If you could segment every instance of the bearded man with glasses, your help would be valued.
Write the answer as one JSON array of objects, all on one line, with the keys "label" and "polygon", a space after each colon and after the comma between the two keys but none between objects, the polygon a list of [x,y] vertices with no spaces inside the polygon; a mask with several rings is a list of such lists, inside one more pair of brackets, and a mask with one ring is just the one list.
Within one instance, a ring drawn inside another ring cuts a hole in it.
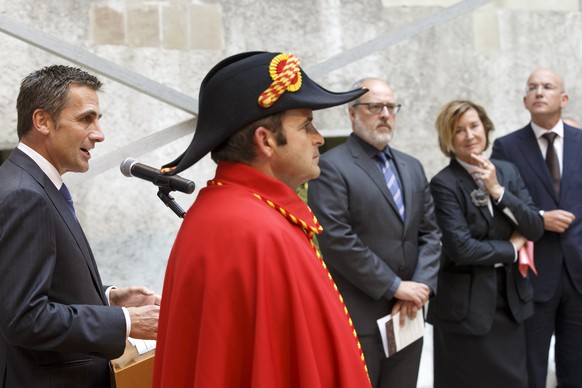
[{"label": "bearded man with glasses", "polygon": [[325,231],[318,238],[324,259],[344,299],[360,338],[373,387],[389,387],[416,388],[423,342],[422,338],[386,358],[377,319],[400,312],[400,320],[422,314],[422,308],[435,291],[440,252],[440,233],[436,224],[433,202],[423,168],[418,160],[389,146],[395,130],[396,116],[400,108],[389,85],[381,79],[369,78],[356,82],[353,88],[366,88],[370,91],[351,104],[348,109],[353,131],[347,141],[324,154],[320,161],[321,176],[309,184],[308,196],[310,205]]}]

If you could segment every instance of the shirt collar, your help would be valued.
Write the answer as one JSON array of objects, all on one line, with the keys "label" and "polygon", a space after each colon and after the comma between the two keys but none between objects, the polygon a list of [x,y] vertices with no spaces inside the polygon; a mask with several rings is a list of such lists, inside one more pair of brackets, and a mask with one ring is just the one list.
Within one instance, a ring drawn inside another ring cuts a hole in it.
[{"label": "shirt collar", "polygon": [[20,150],[30,157],[49,178],[56,188],[60,189],[63,183],[62,178],[57,169],[47,160],[41,155],[37,152],[28,146],[20,142],[17,147]]},{"label": "shirt collar", "polygon": [[553,132],[557,134],[560,138],[564,138],[564,126],[562,120],[559,120],[555,126],[550,130],[545,129],[536,124],[532,121],[531,126],[537,139],[538,139],[544,134],[549,132]]},{"label": "shirt collar", "polygon": [[356,134],[353,133],[349,136],[351,136],[361,145],[363,149],[370,158],[374,158],[379,152],[384,152],[386,155],[388,160],[392,159],[392,153],[390,148],[388,145],[383,149],[385,150],[380,151],[376,148],[365,141],[356,135]]},{"label": "shirt collar", "polygon": [[461,160],[457,158],[455,158],[458,163],[468,172],[470,173],[475,170],[478,169],[478,166],[472,165]]}]

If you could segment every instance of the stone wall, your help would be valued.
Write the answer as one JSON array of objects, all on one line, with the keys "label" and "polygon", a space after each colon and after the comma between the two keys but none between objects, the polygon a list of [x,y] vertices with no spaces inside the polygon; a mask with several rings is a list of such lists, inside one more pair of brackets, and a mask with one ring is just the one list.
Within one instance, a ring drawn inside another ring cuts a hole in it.
[{"label": "stone wall", "polygon": [[[14,1],[0,0],[0,13],[193,97],[197,97],[200,81],[211,67],[225,56],[248,50],[288,51],[299,55],[305,70],[334,56],[432,15],[457,2],[451,0],[315,0],[307,1],[271,0],[267,1],[245,0],[200,1],[192,0],[24,0]],[[429,178],[448,162],[439,152],[433,122],[440,108],[451,99],[462,98],[472,99],[486,108],[497,127],[495,135],[499,136],[526,124],[529,117],[522,104],[525,80],[535,67],[551,67],[564,75],[570,99],[566,114],[582,121],[581,105],[582,79],[578,77],[582,43],[581,0],[548,1],[497,0],[472,12],[316,78],[319,83],[332,90],[344,90],[362,76],[378,76],[390,81],[402,105],[394,146],[418,157],[425,167]],[[181,221],[156,198],[156,188],[147,182],[123,177],[116,167],[89,179],[77,179],[71,188],[81,222],[92,244],[105,282],[121,285],[146,284],[161,292],[166,261]],[[98,145],[93,154],[95,159],[193,116],[101,76],[106,89],[100,97],[106,141]],[[20,80],[30,72],[48,64],[70,62],[0,32],[0,67],[0,149],[11,149],[17,144],[15,101]],[[316,113],[316,125],[328,135],[349,133],[349,126],[344,107]],[[157,167],[173,159],[184,150],[190,140],[190,136],[166,144],[140,157],[139,161]],[[182,175],[195,181],[199,190],[213,174],[215,164],[206,158]],[[177,193],[175,198],[186,209],[195,196]]]}]

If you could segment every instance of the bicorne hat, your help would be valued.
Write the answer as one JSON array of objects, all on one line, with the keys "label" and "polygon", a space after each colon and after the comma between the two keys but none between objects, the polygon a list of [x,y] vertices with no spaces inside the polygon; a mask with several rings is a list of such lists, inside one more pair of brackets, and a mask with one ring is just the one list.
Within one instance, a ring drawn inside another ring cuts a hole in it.
[{"label": "bicorne hat", "polygon": [[344,104],[357,98],[366,93],[368,89],[360,89],[339,93],[329,91],[323,88],[309,78],[300,67],[299,59],[292,54],[261,52],[245,52],[227,58],[218,63],[206,76],[201,84],[199,95],[199,109],[198,120],[194,137],[185,152],[172,162],[164,166],[162,170],[171,176],[187,169],[221,144],[233,134],[256,120],[291,109],[309,109],[316,110]]}]

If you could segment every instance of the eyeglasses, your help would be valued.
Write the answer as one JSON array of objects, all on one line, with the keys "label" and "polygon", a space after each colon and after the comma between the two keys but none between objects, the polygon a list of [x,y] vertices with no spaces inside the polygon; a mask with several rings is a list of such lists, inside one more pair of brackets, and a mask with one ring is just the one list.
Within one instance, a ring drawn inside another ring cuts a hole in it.
[{"label": "eyeglasses", "polygon": [[555,91],[559,88],[549,83],[543,84],[537,84],[531,83],[533,84],[528,84],[526,87],[526,93],[531,93],[536,92],[541,88],[543,92],[548,92],[550,93]]},{"label": "eyeglasses", "polygon": [[390,114],[394,114],[395,115],[400,111],[401,105],[402,104],[396,104],[374,103],[356,103],[351,106],[356,107],[362,105],[362,106],[366,106],[368,111],[373,114],[379,114],[384,110],[382,109],[386,108]]}]

